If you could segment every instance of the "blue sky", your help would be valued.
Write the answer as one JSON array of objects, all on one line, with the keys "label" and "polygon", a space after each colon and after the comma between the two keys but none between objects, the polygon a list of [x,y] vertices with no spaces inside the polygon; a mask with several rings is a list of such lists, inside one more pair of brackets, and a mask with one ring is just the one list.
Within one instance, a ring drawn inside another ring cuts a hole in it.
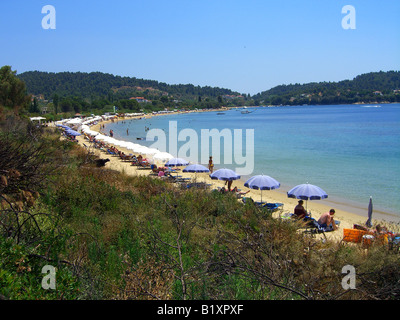
[{"label": "blue sky", "polygon": [[[375,71],[400,70],[400,0],[373,1],[369,0],[215,0],[101,0],[97,1],[85,0],[0,0],[0,40],[0,65],[11,65],[18,73],[34,70],[54,72],[67,71],[79,71],[86,72],[99,71],[124,76],[156,80],[172,84],[187,84],[217,86],[244,93],[254,94],[281,84],[349,80],[360,74]],[[56,30],[46,30],[42,28],[42,8],[47,4],[56,8]],[[356,29],[342,29],[342,9],[346,4],[355,7]]]}]

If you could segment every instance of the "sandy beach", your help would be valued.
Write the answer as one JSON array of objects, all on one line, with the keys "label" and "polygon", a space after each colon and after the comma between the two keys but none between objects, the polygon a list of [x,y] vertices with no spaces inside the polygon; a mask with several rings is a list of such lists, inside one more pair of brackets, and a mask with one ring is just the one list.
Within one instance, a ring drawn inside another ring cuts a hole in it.
[{"label": "sandy beach", "polygon": [[[311,212],[313,218],[317,219],[324,213],[333,208],[336,210],[335,219],[340,221],[340,225],[337,231],[326,233],[326,237],[329,239],[341,240],[343,237],[343,228],[352,228],[354,224],[365,225],[367,218],[367,206],[365,209],[365,214],[361,212],[359,208],[353,208],[328,198],[328,199],[317,201],[308,201],[307,206],[307,210]],[[274,203],[283,203],[283,210],[273,213],[277,218],[280,215],[286,215],[292,213],[299,200],[297,199],[288,198],[286,192],[289,191],[282,188],[274,190],[264,190],[262,193],[262,200]],[[89,149],[102,159],[108,158],[110,161],[106,163],[106,167],[115,170],[122,172],[129,175],[145,175],[149,176],[150,170],[145,170],[139,169],[135,166],[132,166],[130,162],[121,161],[119,157],[113,156],[94,148]],[[180,175],[194,179],[200,182],[205,182],[212,185],[211,189],[225,186],[225,181],[213,180],[209,177],[209,173],[185,173],[181,172]],[[250,189],[244,186],[245,181],[241,180],[233,180],[232,188],[236,186],[243,192],[251,191],[245,195],[256,201],[261,201],[261,194],[260,190],[256,190]],[[398,221],[398,218],[382,213],[374,214],[373,225],[378,223],[375,219],[379,221]],[[79,144],[89,146],[89,142],[84,135],[76,137]],[[105,121],[92,126],[90,130],[101,132],[100,125],[105,125],[111,121]],[[117,149],[128,155],[134,153],[130,150],[120,147]],[[157,179],[158,177],[152,176]]]}]

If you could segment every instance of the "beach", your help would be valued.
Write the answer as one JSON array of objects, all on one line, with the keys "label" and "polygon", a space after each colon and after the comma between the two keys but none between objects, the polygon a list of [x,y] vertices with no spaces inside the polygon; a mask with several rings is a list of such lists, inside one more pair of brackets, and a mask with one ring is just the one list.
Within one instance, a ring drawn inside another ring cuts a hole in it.
[{"label": "beach", "polygon": [[[343,228],[353,228],[353,224],[365,225],[367,218],[367,208],[365,208],[365,214],[360,214],[359,210],[330,199],[321,200],[307,201],[304,205],[311,214],[313,218],[318,219],[323,213],[327,212],[333,207],[336,212],[334,218],[340,221],[339,227],[336,231],[326,233],[326,238],[340,241],[343,237]],[[298,204],[298,199],[288,198],[285,189],[280,188],[273,190],[264,190],[262,193],[262,200],[272,203],[283,203],[283,209],[274,212],[274,217],[278,218],[286,216],[293,212],[294,208]],[[109,159],[110,161],[106,163],[105,167],[111,169],[121,172],[125,174],[135,176],[142,175],[149,176],[150,170],[137,169],[137,166],[133,166],[130,162],[123,161],[118,157],[106,153],[95,148],[89,149],[94,152],[97,157],[104,159]],[[197,182],[205,182],[211,185],[210,189],[217,189],[225,186],[225,181],[217,180],[213,180],[209,177],[209,173],[186,173],[180,172],[179,174],[186,178],[196,179]],[[243,192],[249,191],[245,196],[257,201],[261,201],[261,194],[260,190],[250,189],[244,186],[244,181],[239,179],[232,182],[232,188],[236,187]],[[389,215],[377,214],[373,216],[373,225],[376,225],[374,218],[380,221],[396,221]],[[79,144],[84,148],[83,144],[90,146],[88,141],[83,134],[76,137]],[[91,130],[101,132],[100,125],[104,125],[112,121],[108,120],[91,126]],[[132,151],[119,146],[118,149],[128,155],[134,153]],[[152,177],[159,179],[156,175]]]}]

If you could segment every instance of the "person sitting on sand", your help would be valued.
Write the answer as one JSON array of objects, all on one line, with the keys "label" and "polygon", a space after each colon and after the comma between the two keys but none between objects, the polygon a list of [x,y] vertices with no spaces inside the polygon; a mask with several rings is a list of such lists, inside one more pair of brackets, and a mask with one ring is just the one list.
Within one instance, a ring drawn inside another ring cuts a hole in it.
[{"label": "person sitting on sand", "polygon": [[303,200],[299,200],[298,203],[299,204],[295,207],[294,212],[295,217],[300,218],[298,219],[303,219],[308,216],[307,212],[303,206]]},{"label": "person sitting on sand", "polygon": [[334,218],[335,211],[334,209],[330,209],[330,211],[323,214],[321,216],[318,221],[318,224],[323,228],[332,227],[333,230],[337,230],[338,226],[337,228]]},{"label": "person sitting on sand", "polygon": [[235,194],[239,196],[244,195],[250,192],[250,190],[249,190],[246,192],[240,192],[237,187],[236,185],[231,191],[237,193]]}]

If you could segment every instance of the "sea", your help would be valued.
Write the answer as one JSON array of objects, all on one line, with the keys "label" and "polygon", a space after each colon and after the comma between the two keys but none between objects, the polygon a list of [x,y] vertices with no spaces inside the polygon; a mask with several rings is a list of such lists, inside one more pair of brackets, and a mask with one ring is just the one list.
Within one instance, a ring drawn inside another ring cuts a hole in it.
[{"label": "sea", "polygon": [[[328,199],[322,200],[338,208],[366,216],[370,197],[372,197],[375,212],[389,215],[388,221],[400,222],[400,104],[366,104],[362,105],[340,105],[318,106],[309,105],[297,106],[233,108],[225,111],[198,112],[178,114],[174,113],[138,120],[129,119],[106,125],[105,132],[114,131],[114,138],[151,147],[157,142],[163,141],[162,137],[149,141],[148,137],[150,133],[164,132],[166,139],[165,149],[168,153],[170,137],[187,136],[185,141],[177,141],[177,150],[179,154],[171,152],[174,156],[191,157],[191,162],[208,164],[208,156],[201,158],[201,152],[207,152],[219,161],[215,162],[215,169],[226,167],[234,170],[244,166],[243,158],[253,155],[253,169],[240,178],[245,181],[252,176],[260,174],[271,176],[281,183],[280,192],[286,192],[297,184],[309,183],[321,187],[328,195]],[[200,146],[202,133],[212,130],[227,134],[228,138],[220,138],[220,146],[210,139],[207,147]],[[198,157],[193,157],[197,152],[188,151],[188,141],[197,133]],[[241,145],[241,157],[237,157],[235,146]],[[245,147],[252,147],[253,151],[247,152]],[[235,132],[241,132],[242,136],[235,136]],[[220,153],[213,153],[213,147]]]}]

